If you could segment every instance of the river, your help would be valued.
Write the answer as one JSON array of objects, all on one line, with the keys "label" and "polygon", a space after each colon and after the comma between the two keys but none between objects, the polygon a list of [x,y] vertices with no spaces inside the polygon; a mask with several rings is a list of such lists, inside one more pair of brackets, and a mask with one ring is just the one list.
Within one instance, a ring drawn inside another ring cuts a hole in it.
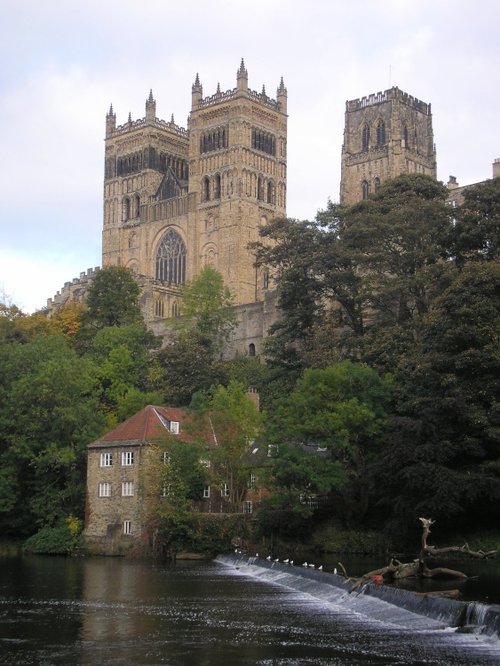
[{"label": "river", "polygon": [[32,556],[17,556],[0,558],[0,663],[10,665],[126,665],[144,664],[237,666],[241,665],[284,666],[298,665],[465,666],[500,663],[500,644],[498,639],[440,629],[424,622],[407,628],[389,618],[374,617],[327,602],[305,592],[266,582],[246,573],[244,567],[237,568],[214,562],[179,562],[174,567],[114,558],[67,558]]}]

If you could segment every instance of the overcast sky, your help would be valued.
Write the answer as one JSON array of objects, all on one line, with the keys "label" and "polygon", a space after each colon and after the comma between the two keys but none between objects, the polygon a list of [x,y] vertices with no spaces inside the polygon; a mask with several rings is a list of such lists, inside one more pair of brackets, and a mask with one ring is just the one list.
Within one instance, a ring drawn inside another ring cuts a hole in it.
[{"label": "overcast sky", "polygon": [[490,178],[493,159],[500,157],[500,2],[496,0],[181,0],[1,0],[0,5],[0,295],[28,312],[43,307],[50,296],[88,267],[100,266],[105,115],[112,102],[119,123],[143,117],[145,100],[152,88],[159,117],[186,127],[191,101],[191,86],[198,72],[205,96],[236,86],[236,72],[243,56],[249,77],[249,87],[275,97],[281,75],[288,90],[288,216],[308,220],[331,199],[338,200],[345,101],[395,86],[432,105],[439,179],[445,182],[452,173],[462,185]]}]

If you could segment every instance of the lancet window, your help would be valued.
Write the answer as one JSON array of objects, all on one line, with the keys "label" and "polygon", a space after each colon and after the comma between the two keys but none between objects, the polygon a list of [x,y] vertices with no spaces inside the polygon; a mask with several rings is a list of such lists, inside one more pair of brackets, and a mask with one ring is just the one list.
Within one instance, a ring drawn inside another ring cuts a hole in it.
[{"label": "lancet window", "polygon": [[370,129],[368,124],[365,124],[362,129],[362,150],[364,151],[368,150],[370,142]]},{"label": "lancet window", "polygon": [[362,183],[362,199],[367,199],[369,194],[369,184],[365,179]]},{"label": "lancet window", "polygon": [[158,247],[156,254],[156,279],[174,284],[183,284],[186,279],[186,257],[187,253],[185,244],[180,235],[172,229],[169,229],[163,237]]},{"label": "lancet window", "polygon": [[376,132],[377,140],[377,146],[381,146],[385,144],[386,142],[386,131],[385,124],[383,120],[379,120],[377,124]]}]

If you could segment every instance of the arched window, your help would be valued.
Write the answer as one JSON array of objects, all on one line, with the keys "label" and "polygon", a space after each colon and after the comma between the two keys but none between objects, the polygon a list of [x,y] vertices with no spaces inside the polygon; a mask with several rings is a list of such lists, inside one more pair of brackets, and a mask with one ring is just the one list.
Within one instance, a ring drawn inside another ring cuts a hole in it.
[{"label": "arched window", "polygon": [[220,199],[221,197],[221,176],[218,174],[216,174],[214,184],[214,199]]},{"label": "arched window", "polygon": [[403,126],[403,147],[408,148],[409,146],[408,138],[409,140],[408,128],[406,124],[404,125]]},{"label": "arched window", "polygon": [[378,177],[376,177],[374,181],[374,189],[376,193],[379,189],[381,184],[380,182],[380,178]]},{"label": "arched window", "polygon": [[368,125],[369,124],[365,124],[362,129],[362,150],[364,151],[368,150],[370,142],[370,129]]},{"label": "arched window", "polygon": [[255,357],[256,353],[255,343],[250,343],[248,347],[248,355],[251,357]]},{"label": "arched window", "polygon": [[163,318],[164,316],[164,304],[162,299],[158,298],[155,303],[155,316],[158,317]]},{"label": "arched window", "polygon": [[367,181],[365,179],[362,183],[362,199],[367,199],[369,194],[369,185]]},{"label": "arched window", "polygon": [[210,181],[208,177],[204,177],[202,181],[202,202],[205,202],[210,200]]},{"label": "arched window", "polygon": [[386,142],[386,136],[385,125],[384,121],[380,119],[377,125],[376,133],[377,135],[377,146],[381,146],[385,144]]},{"label": "arched window", "polygon": [[257,183],[257,198],[258,200],[262,200],[264,199],[263,194],[263,184],[262,179],[263,178],[259,177]]},{"label": "arched window", "polygon": [[125,222],[129,220],[130,218],[130,200],[127,196],[123,199],[122,206],[122,211],[123,221]]},{"label": "arched window", "polygon": [[171,312],[172,310],[172,317],[178,317],[179,315],[179,305],[177,301],[174,301],[172,305]]},{"label": "arched window", "polygon": [[134,218],[138,218],[140,215],[140,198],[138,194],[136,194],[134,198],[133,215]]},{"label": "arched window", "polygon": [[158,247],[156,254],[156,279],[175,284],[184,284],[186,277],[186,247],[182,239],[178,233],[170,228],[163,237]]},{"label": "arched window", "polygon": [[267,203],[272,204],[273,202],[273,184],[270,180],[267,185],[267,197],[266,199]]},{"label": "arched window", "polygon": [[268,269],[264,269],[263,274],[263,289],[267,290],[269,287],[269,271]]}]

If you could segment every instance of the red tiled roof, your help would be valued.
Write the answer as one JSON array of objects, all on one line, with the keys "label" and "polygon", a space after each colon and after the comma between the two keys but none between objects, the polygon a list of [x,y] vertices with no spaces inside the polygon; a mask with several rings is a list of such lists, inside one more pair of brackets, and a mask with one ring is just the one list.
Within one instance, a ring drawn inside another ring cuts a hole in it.
[{"label": "red tiled roof", "polygon": [[[187,412],[179,408],[165,407],[148,405],[112,430],[91,444],[91,446],[100,444],[135,441],[141,443],[150,442],[169,432],[167,426],[162,420],[169,422],[173,421],[179,423],[179,433],[174,436],[183,441],[193,441],[193,436],[184,428],[191,419]],[[213,436],[208,431],[207,440],[212,444]]]}]

